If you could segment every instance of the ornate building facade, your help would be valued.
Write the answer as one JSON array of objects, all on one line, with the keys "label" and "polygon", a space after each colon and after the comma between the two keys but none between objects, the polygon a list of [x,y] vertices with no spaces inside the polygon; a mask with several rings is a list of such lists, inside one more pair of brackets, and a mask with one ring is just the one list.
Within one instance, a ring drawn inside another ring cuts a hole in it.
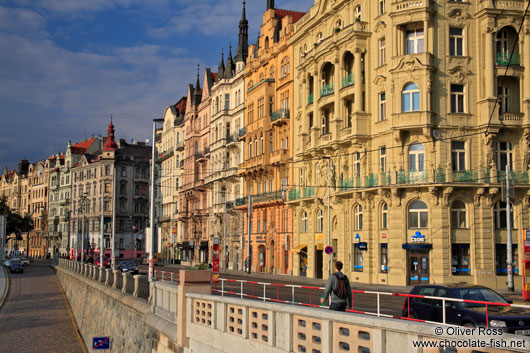
[{"label": "ornate building facade", "polygon": [[[250,54],[245,69],[245,105],[246,109],[245,120],[245,133],[241,138],[244,142],[243,162],[239,167],[239,173],[244,179],[246,203],[250,194],[252,201],[251,238],[251,266],[254,271],[285,274],[291,272],[292,212],[285,205],[289,184],[293,180],[291,164],[293,139],[290,120],[293,104],[293,79],[294,71],[292,70],[293,48],[288,42],[294,32],[294,25],[305,13],[278,9],[274,9],[274,1],[268,1],[261,28],[261,33],[256,44],[249,47]],[[248,208],[242,205],[241,210],[245,216],[245,246],[248,246]]]},{"label": "ornate building facade", "polygon": [[[524,69],[530,66],[530,31],[527,25],[517,36],[524,9],[521,2],[483,1],[423,1],[316,1],[308,14],[296,24],[296,33],[291,41],[295,54],[295,167],[300,186],[289,195],[289,205],[295,213],[294,230],[295,274],[319,278],[328,276],[328,263],[341,260],[350,279],[358,282],[397,285],[466,282],[504,288],[506,280],[506,201],[500,197],[507,164],[514,184],[513,215],[514,271],[519,284],[518,270],[521,265],[521,231],[528,226],[529,185],[528,181],[530,81]],[[321,251],[330,244],[334,251],[330,258]],[[331,200],[328,219],[328,194]]]},{"label": "ornate building facade", "polygon": [[47,251],[45,240],[48,230],[48,212],[49,172],[49,160],[41,161],[34,164],[30,164],[28,172],[29,184],[29,213],[33,221],[34,229],[29,232],[28,247],[29,248],[27,252],[28,256],[41,258],[45,257]]}]

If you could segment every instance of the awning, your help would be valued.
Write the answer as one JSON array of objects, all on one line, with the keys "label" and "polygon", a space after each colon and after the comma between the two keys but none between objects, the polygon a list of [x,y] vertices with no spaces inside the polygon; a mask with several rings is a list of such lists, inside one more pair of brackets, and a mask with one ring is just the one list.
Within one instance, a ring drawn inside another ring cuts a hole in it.
[{"label": "awning", "polygon": [[200,245],[201,248],[208,247],[208,241],[202,241],[201,240]]},{"label": "awning", "polygon": [[432,244],[430,243],[406,243],[401,245],[403,249],[412,250],[421,250],[423,249],[428,250],[432,249]]},{"label": "awning", "polygon": [[179,247],[183,249],[187,249],[191,246],[189,246],[189,242],[185,241],[187,242],[182,242],[180,245],[179,243]]},{"label": "awning", "polygon": [[291,249],[292,252],[296,253],[300,253],[302,249],[307,247],[307,244],[300,244],[296,246]]}]

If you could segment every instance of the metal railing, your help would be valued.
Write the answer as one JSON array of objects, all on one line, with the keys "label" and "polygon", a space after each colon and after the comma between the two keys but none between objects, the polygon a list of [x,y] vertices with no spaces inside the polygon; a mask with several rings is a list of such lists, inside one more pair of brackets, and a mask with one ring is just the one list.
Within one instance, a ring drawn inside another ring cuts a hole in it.
[{"label": "metal railing", "polygon": [[502,66],[515,65],[519,66],[520,64],[520,55],[517,53],[513,53],[513,55],[510,62],[510,57],[511,53],[507,53],[499,52],[496,55],[496,61],[497,65]]},{"label": "metal railing", "polygon": [[320,96],[321,94],[321,97],[333,94],[334,92],[334,85],[332,84],[324,84],[321,89]]},{"label": "metal railing", "polygon": [[271,113],[271,122],[273,122],[279,119],[286,118],[290,118],[290,110],[288,109],[283,108],[281,109]]},{"label": "metal railing", "polygon": [[308,95],[308,101],[307,105],[312,104],[314,101],[314,94],[312,93]]},{"label": "metal railing", "polygon": [[344,76],[342,80],[342,86],[343,88],[349,86],[354,85],[355,83],[355,75],[353,74],[349,74],[345,76]]}]

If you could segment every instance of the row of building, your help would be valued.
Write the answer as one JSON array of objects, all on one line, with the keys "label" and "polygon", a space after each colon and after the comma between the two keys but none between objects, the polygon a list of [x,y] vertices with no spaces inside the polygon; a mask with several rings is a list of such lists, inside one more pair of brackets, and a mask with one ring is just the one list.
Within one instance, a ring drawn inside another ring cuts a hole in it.
[{"label": "row of building", "polygon": [[[248,45],[248,26],[244,0],[237,47],[233,55],[231,46],[214,73],[208,69],[187,87],[187,95],[164,110],[163,123],[156,131],[156,221],[160,231],[160,257],[192,264],[220,259],[221,267],[242,270],[246,263],[255,271],[326,279],[336,260],[342,260],[350,280],[367,283],[397,285],[463,282],[505,287],[507,271],[507,203],[502,191],[508,177],[512,182],[510,220],[513,229],[513,264],[516,286],[520,285],[525,248],[522,234],[530,225],[530,187],[528,175],[530,152],[530,25],[524,22],[525,1],[471,0],[316,0],[307,13],[275,8],[274,0],[267,1],[259,36],[254,44]],[[143,189],[148,164],[128,181],[132,194],[123,198],[124,204],[137,198],[145,204]],[[140,215],[122,219],[125,228],[145,226]],[[78,169],[95,162],[80,160]],[[42,202],[35,186],[34,203]],[[41,166],[49,174],[54,166]]]},{"label": "row of building", "polygon": [[[149,173],[152,148],[141,142],[127,143],[123,140],[114,141],[114,126],[111,119],[108,129],[107,137],[96,137],[74,144],[68,142],[65,153],[59,153],[44,160],[33,163],[23,159],[13,171],[5,168],[0,180],[0,197],[5,197],[7,204],[13,212],[23,216],[30,215],[35,229],[17,239],[14,235],[8,235],[5,250],[7,254],[21,254],[38,258],[63,256],[80,257],[83,249],[87,259],[104,246],[105,254],[111,254],[111,248],[113,216],[115,220],[115,244],[116,256],[124,258],[139,257],[145,254],[145,228],[147,223],[148,207]],[[100,244],[102,231],[104,244]]]},{"label": "row of building", "polygon": [[[530,95],[530,26],[523,22],[524,1],[515,1],[317,0],[307,13],[279,9],[268,0],[257,42],[249,46],[245,7],[239,25],[239,43],[233,57],[231,47],[215,73],[208,68],[179,103],[166,109],[158,143],[162,210],[162,244],[168,244],[166,253],[183,261],[204,262],[218,255],[226,268],[242,269],[249,256],[252,271],[326,278],[334,261],[341,260],[350,279],[366,283],[402,285],[419,283],[466,282],[505,287],[507,271],[507,207],[501,192],[508,173],[514,187],[511,214],[513,230],[514,273],[519,286],[524,250],[522,231],[529,227]],[[213,245],[220,244],[219,254],[212,254]],[[327,245],[333,247],[330,256],[325,253]]]}]

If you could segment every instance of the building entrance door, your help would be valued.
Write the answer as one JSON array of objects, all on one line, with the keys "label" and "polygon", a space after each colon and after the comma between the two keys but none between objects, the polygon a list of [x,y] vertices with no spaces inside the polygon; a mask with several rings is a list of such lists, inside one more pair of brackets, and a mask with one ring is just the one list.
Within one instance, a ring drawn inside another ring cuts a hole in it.
[{"label": "building entrance door", "polygon": [[407,250],[408,264],[408,285],[428,284],[430,275],[429,266],[429,250]]},{"label": "building entrance door", "polygon": [[315,278],[323,278],[323,250],[318,250],[316,246],[315,248]]}]

